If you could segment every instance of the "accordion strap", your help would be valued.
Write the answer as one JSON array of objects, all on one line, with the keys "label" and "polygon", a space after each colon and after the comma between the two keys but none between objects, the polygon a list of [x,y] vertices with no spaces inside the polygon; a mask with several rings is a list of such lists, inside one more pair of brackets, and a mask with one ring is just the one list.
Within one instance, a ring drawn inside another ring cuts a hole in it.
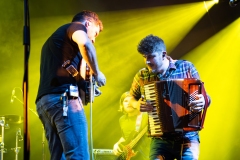
[{"label": "accordion strap", "polygon": [[204,83],[202,83],[202,88],[201,93],[204,97],[205,103],[202,115],[201,128],[201,130],[204,126],[204,122],[206,115],[207,109],[209,104],[209,100],[204,87]]},{"label": "accordion strap", "polygon": [[141,125],[142,117],[142,113],[140,112],[141,113],[137,116],[136,123],[136,129],[135,129],[137,133],[139,130]]}]

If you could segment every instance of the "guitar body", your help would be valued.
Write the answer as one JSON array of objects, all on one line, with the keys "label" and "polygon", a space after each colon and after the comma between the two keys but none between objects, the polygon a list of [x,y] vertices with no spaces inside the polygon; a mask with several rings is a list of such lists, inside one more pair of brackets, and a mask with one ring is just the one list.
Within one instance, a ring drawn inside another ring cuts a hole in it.
[{"label": "guitar body", "polygon": [[[139,132],[139,133],[134,130],[135,131],[132,131],[128,139],[123,143],[119,144],[120,147],[123,151],[120,156],[116,159],[118,160],[129,160],[133,157],[137,155],[137,152],[134,152],[133,148],[138,142],[146,132],[148,128],[148,126],[146,126],[146,127]],[[125,145],[126,144],[128,145]]]},{"label": "guitar body", "polygon": [[[88,103],[93,102],[94,98],[101,95],[101,91],[99,90],[97,85],[94,83],[96,83],[93,76],[92,76],[90,72],[90,68],[89,67],[84,59],[82,59],[80,67],[80,74],[81,76],[84,80],[82,87],[79,88],[85,88],[79,90],[80,97],[82,101],[83,105],[87,105]],[[92,96],[91,98],[91,93],[93,93]]]},{"label": "guitar body", "polygon": [[84,84],[86,88],[87,89],[82,90],[84,89],[80,89],[79,91],[80,97],[82,101],[83,105],[87,106],[86,105],[90,102],[90,92],[89,94],[90,90],[89,92],[89,86],[90,86],[89,82],[86,81],[82,83],[86,83]]},{"label": "guitar body", "polygon": [[83,87],[84,89],[85,90],[81,89],[80,90],[80,95],[83,105],[87,105],[90,101],[90,96],[91,90],[95,90],[92,88],[91,89],[90,75],[91,77],[90,73],[90,69],[85,60],[83,58],[81,61],[80,70],[80,74],[81,76],[84,80],[83,85],[85,86]]},{"label": "guitar body", "polygon": [[119,160],[129,160],[137,154],[137,152],[135,152],[130,148],[128,147],[130,146],[122,146],[123,150],[122,154],[116,159]]},{"label": "guitar body", "polygon": [[133,139],[134,141],[134,139],[138,133],[134,130],[135,131],[132,131],[129,137],[126,141],[119,144],[119,146],[122,150],[123,151],[120,156],[116,159],[119,160],[129,160],[137,154],[137,151],[136,154],[132,148],[131,148],[130,144]]}]

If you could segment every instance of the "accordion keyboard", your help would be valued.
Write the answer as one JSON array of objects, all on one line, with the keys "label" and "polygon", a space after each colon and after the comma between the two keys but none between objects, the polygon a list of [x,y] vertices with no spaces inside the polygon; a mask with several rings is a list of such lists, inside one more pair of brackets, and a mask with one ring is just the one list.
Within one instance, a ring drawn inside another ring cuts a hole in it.
[{"label": "accordion keyboard", "polygon": [[149,128],[150,136],[161,136],[163,134],[161,128],[161,123],[159,119],[158,113],[157,113],[156,96],[154,88],[154,83],[150,84],[148,84],[144,86],[145,92],[145,98],[147,101],[148,102],[153,106],[153,111],[149,112],[148,113]]}]

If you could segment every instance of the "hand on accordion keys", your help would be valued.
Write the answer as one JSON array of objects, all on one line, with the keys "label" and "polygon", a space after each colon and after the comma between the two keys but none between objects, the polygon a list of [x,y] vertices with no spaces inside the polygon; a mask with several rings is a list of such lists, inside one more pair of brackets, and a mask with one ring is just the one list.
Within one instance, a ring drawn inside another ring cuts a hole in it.
[{"label": "hand on accordion keys", "polygon": [[151,104],[147,99],[146,101],[143,95],[142,95],[140,99],[138,101],[140,105],[140,111],[143,112],[151,112],[153,110],[153,106]]},{"label": "hand on accordion keys", "polygon": [[197,96],[196,100],[190,101],[189,106],[191,107],[191,111],[195,112],[199,112],[202,111],[203,107],[204,109],[205,101],[204,96],[201,94],[196,95],[196,98]]}]

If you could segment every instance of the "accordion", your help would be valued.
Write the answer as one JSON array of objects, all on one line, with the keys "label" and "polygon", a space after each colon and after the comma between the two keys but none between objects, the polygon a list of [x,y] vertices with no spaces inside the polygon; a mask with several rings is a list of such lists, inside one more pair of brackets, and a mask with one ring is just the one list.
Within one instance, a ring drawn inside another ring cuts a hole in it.
[{"label": "accordion", "polygon": [[185,79],[175,79],[163,81],[154,81],[144,85],[145,95],[145,99],[154,107],[153,111],[148,112],[149,130],[149,136],[155,137],[163,135],[163,133],[167,132],[186,131],[197,131],[202,129],[208,105],[206,104],[201,112],[195,112],[191,111],[191,108],[187,105],[192,101],[197,99],[196,94],[203,94],[204,98],[205,98],[205,102],[208,102],[206,93],[204,87],[203,82],[200,80],[192,78],[187,78]]}]

